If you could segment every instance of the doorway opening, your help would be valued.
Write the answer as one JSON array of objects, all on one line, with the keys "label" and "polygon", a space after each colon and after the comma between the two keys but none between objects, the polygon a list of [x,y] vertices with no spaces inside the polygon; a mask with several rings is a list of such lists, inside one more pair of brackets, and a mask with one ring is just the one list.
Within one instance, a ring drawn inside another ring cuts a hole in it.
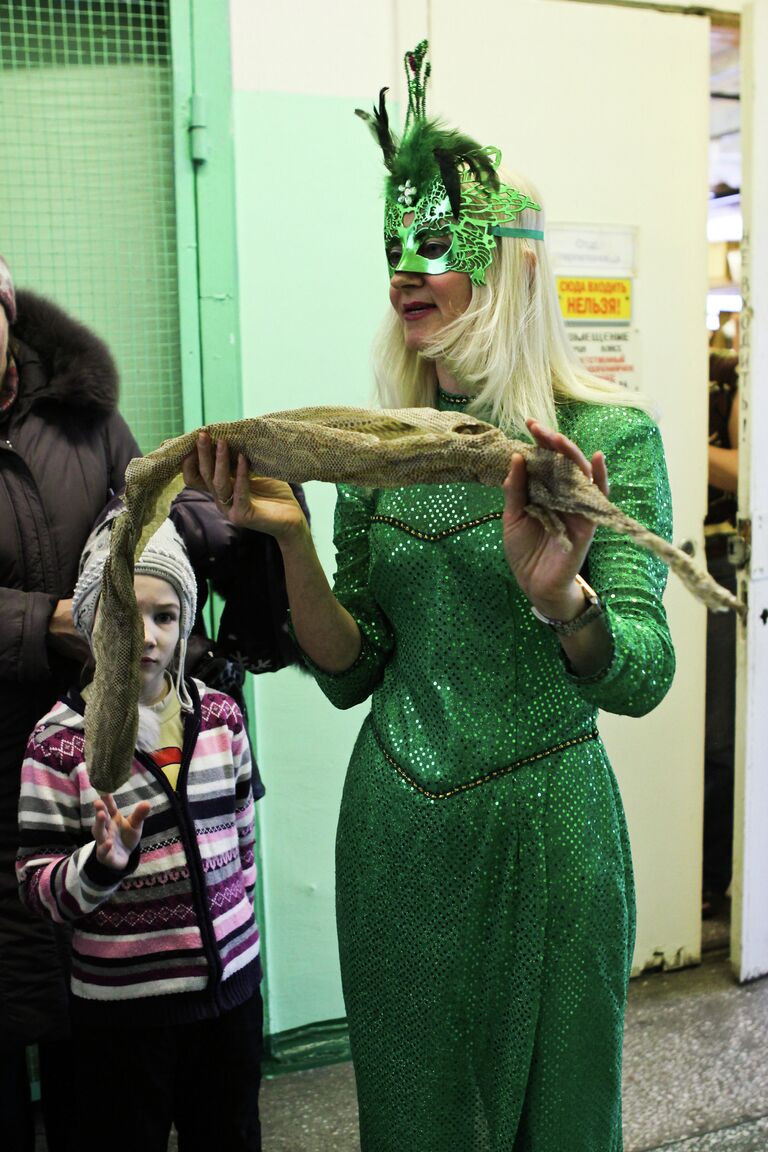
[{"label": "doorway opening", "polygon": [[[705,539],[707,566],[714,579],[735,591],[737,554],[738,402],[738,373],[741,300],[741,242],[742,234],[740,97],[741,93],[740,26],[738,15],[712,19],[710,39],[710,108],[707,319],[709,354],[709,432],[708,493]],[[729,951],[730,945],[732,854],[733,850],[736,647],[736,622],[733,614],[709,615],[707,623],[707,672],[705,734],[703,864],[702,887],[702,952]]]}]

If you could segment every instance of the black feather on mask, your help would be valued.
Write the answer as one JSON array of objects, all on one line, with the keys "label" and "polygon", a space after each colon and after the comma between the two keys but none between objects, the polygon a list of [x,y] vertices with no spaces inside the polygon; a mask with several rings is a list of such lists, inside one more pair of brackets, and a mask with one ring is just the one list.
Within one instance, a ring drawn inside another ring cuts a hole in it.
[{"label": "black feather on mask", "polygon": [[361,109],[355,109],[356,115],[368,123],[370,129],[382,150],[386,167],[391,170],[397,149],[397,143],[390,130],[385,98],[388,87],[382,87],[379,94],[379,105],[373,109],[373,115]]},{"label": "black feather on mask", "polygon": [[382,150],[385,165],[388,171],[386,193],[395,202],[402,185],[409,181],[421,194],[437,176],[441,179],[449,199],[454,217],[458,220],[461,210],[461,184],[463,171],[470,172],[475,181],[495,192],[500,185],[494,166],[493,150],[485,149],[474,139],[424,116],[426,88],[431,66],[426,62],[427,42],[423,40],[414,51],[406,53],[404,62],[409,93],[409,101],[405,132],[400,140],[391,132],[385,99],[387,88],[380,89],[378,108],[374,107],[372,114],[358,108],[355,113],[366,122]]}]

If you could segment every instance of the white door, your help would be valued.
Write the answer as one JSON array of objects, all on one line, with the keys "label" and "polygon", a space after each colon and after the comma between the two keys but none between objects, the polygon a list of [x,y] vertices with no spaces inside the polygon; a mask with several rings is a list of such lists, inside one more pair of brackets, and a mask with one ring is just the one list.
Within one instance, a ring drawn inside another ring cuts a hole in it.
[{"label": "white door", "polygon": [[745,981],[768,972],[768,901],[765,896],[768,867],[768,663],[768,463],[765,450],[765,430],[768,426],[768,153],[764,144],[768,136],[768,0],[746,3],[742,21],[743,191],[744,234],[742,264],[743,307],[740,358],[740,438],[739,511],[751,525],[751,561],[740,577],[740,592],[747,596],[749,611],[746,627],[740,627],[738,637],[736,783],[732,939],[732,961],[737,977]]},{"label": "white door", "polygon": [[[639,330],[641,386],[657,406],[675,499],[675,542],[692,541],[703,564],[702,526],[706,502],[707,356],[705,321],[709,20],[642,9],[544,0],[443,0],[428,5],[420,35],[430,34],[433,68],[429,111],[502,150],[505,165],[531,176],[543,195],[550,223],[631,225],[637,227],[636,324]],[[638,931],[634,971],[660,964],[673,968],[699,959],[700,940],[705,640],[705,612],[671,576],[666,601],[678,658],[677,676],[669,696],[655,712],[641,720],[603,716],[600,724],[620,783],[630,825],[638,889]],[[762,507],[768,511],[768,489]]]}]

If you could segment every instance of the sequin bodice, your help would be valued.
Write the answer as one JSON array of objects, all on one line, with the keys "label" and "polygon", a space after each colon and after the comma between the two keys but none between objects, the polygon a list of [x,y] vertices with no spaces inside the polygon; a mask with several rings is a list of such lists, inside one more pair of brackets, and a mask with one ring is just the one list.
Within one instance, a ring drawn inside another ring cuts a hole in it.
[{"label": "sequin bodice", "polygon": [[[450,484],[373,491],[341,486],[335,527],[338,559],[335,593],[359,623],[364,647],[354,668],[336,676],[317,675],[322,688],[333,701],[343,707],[372,694],[372,720],[383,750],[417,786],[438,794],[464,785],[538,753],[593,731],[598,708],[641,715],[661,700],[671,680],[673,656],[661,600],[666,574],[660,562],[626,538],[600,530],[589,553],[589,579],[604,600],[614,643],[613,661],[599,675],[585,679],[572,675],[555,634],[533,616],[505,561],[501,543],[502,492],[476,484]],[[599,448],[606,453],[613,501],[657,532],[669,536],[671,525],[669,491],[658,429],[643,413],[630,409],[572,404],[560,410],[560,428],[590,454]]]}]

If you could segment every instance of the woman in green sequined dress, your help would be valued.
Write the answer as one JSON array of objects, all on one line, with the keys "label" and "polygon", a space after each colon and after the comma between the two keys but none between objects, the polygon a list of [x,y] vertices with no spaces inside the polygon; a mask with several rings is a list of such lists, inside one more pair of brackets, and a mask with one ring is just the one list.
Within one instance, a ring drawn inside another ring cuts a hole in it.
[{"label": "woman in green sequined dress", "polygon": [[[227,449],[203,438],[186,480],[206,484],[235,523],[273,533],[284,557],[294,630],[323,691],[339,708],[372,699],[347,774],[337,835],[337,914],[342,973],[357,1083],[362,1152],[620,1152],[622,1022],[634,939],[634,890],[626,826],[615,779],[596,728],[597,709],[640,716],[663,699],[675,661],[661,603],[666,569],[651,553],[578,517],[566,518],[572,550],[565,553],[526,512],[526,466],[518,455],[502,492],[475,484],[427,485],[376,491],[340,486],[336,517],[337,573],[331,590],[322,571],[306,524],[286,484],[252,478],[242,457],[232,480]],[[519,436],[527,430],[541,446],[569,455],[602,488],[625,511],[664,536],[670,533],[670,499],[660,435],[654,423],[626,394],[586,374],[569,351],[541,238],[541,210],[532,193],[473,173],[474,225],[492,238],[482,270],[454,227],[460,215],[444,191],[421,216],[405,170],[394,167],[386,212],[392,315],[379,347],[380,388],[386,406],[466,406]],[[524,206],[491,231],[505,207],[493,199],[511,191]]]}]

